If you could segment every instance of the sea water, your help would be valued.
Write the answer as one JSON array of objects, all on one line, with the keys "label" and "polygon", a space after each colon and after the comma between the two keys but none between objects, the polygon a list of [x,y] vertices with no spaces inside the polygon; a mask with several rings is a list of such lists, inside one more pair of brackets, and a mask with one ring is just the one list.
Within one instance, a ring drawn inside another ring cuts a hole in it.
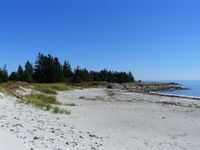
[{"label": "sea water", "polygon": [[173,82],[178,83],[182,85],[182,87],[188,88],[191,90],[175,90],[163,91],[158,92],[160,93],[171,94],[176,95],[180,95],[189,96],[200,97],[200,80],[175,80],[171,81],[171,80],[169,81],[162,81],[165,82]]}]

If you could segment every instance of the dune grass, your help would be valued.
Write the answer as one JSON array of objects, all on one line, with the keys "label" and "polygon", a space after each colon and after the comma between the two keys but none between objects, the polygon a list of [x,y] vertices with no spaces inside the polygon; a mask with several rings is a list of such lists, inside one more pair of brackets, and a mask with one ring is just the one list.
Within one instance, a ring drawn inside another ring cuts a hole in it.
[{"label": "dune grass", "polygon": [[55,96],[43,94],[29,94],[31,95],[27,95],[22,98],[22,102],[26,104],[29,104],[39,108],[42,109],[53,112],[54,113],[59,114],[57,113],[62,114],[70,114],[70,111],[63,109],[60,108],[59,105],[63,105],[61,103],[57,101]]},{"label": "dune grass", "polygon": [[[31,84],[24,82],[11,82],[1,83],[0,86],[0,92],[1,92],[8,95],[14,96],[20,99],[23,103],[32,105],[36,107],[50,111],[54,113],[65,114],[70,114],[70,111],[63,109],[60,108],[59,105],[68,106],[75,106],[75,104],[73,103],[69,103],[61,104],[61,103],[57,101],[55,96],[57,93],[57,91],[65,91],[67,90],[79,88],[79,89],[86,88],[90,88],[95,87],[99,85],[105,84],[105,82],[97,82],[91,81],[93,82],[72,83],[61,83],[47,84],[43,84],[37,83]],[[20,89],[22,90],[22,87],[32,89],[40,92],[40,94],[33,93],[28,95],[22,96],[24,95],[19,95],[16,91]]]},{"label": "dune grass", "polygon": [[41,84],[38,83],[34,84],[30,84],[33,88],[33,89],[38,91],[42,93],[55,95],[58,93],[55,91],[66,91],[72,88],[71,85],[66,84],[62,83],[46,84]]},{"label": "dune grass", "polygon": [[53,113],[58,114],[66,114],[70,115],[72,113],[70,111],[63,109],[61,109],[57,106],[56,105],[53,109]]},{"label": "dune grass", "polygon": [[22,98],[22,101],[27,104],[31,104],[38,107],[42,108],[46,108],[50,109],[49,106],[49,105],[53,104],[57,105],[60,104],[56,99],[56,97],[55,96],[51,96],[43,94],[29,94],[31,95],[27,95]]},{"label": "dune grass", "polygon": [[73,86],[71,87],[78,88],[91,88],[96,87],[107,83],[105,82],[100,81],[102,82],[99,81],[86,81],[88,82],[74,83],[69,83]]},{"label": "dune grass", "polygon": [[5,83],[1,83],[0,86],[0,92],[1,92],[7,95],[16,96],[16,90],[20,89],[20,87],[24,87],[27,88],[29,86],[28,83],[22,82],[7,82]]},{"label": "dune grass", "polygon": [[99,82],[91,81],[93,82],[89,82],[73,83],[58,83],[44,84],[40,83],[30,84],[30,85],[33,89],[38,91],[42,93],[56,95],[57,93],[57,91],[65,91],[76,88],[82,89],[83,88],[90,88],[95,87],[99,85],[105,84],[105,82]]},{"label": "dune grass", "polygon": [[65,103],[62,105],[67,106],[73,106],[71,107],[76,106],[74,103]]},{"label": "dune grass", "polygon": [[38,91],[42,93],[56,95],[57,93],[57,92],[49,87],[44,87],[38,86],[40,87],[34,87],[34,90]]}]

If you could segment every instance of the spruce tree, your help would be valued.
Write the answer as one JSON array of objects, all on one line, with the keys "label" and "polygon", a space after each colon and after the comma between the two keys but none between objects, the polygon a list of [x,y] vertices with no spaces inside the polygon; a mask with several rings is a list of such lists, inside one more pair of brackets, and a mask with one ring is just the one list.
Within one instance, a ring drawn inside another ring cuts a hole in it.
[{"label": "spruce tree", "polygon": [[14,81],[18,80],[17,79],[17,73],[16,72],[12,72],[9,77],[9,80]]},{"label": "spruce tree", "polygon": [[72,76],[73,74],[71,66],[69,62],[68,61],[64,61],[63,70],[63,75],[66,81],[71,81],[72,80]]},{"label": "spruce tree", "polygon": [[21,65],[19,65],[17,73],[17,80],[20,81],[25,81],[24,78],[24,71]]},{"label": "spruce tree", "polygon": [[58,58],[56,56],[53,60],[53,64],[52,71],[53,76],[52,80],[54,83],[59,82],[63,82],[64,81],[64,77],[62,69],[62,65],[60,63]]},{"label": "spruce tree", "polygon": [[25,81],[30,83],[34,81],[33,78],[33,69],[32,65],[28,60],[25,65],[25,69],[24,74]]},{"label": "spruce tree", "polygon": [[8,81],[8,75],[6,67],[6,64],[3,69],[0,69],[0,83]]}]

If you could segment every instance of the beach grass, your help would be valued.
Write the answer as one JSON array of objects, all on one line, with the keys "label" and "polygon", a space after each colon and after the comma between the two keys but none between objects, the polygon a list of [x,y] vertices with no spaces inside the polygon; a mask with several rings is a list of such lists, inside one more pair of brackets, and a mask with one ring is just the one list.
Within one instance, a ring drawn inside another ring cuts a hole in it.
[{"label": "beach grass", "polygon": [[7,82],[5,83],[1,83],[0,86],[0,92],[1,92],[7,95],[16,96],[16,90],[19,90],[21,86],[22,87],[26,88],[30,85],[28,83],[24,82]]},{"label": "beach grass", "polygon": [[62,105],[67,106],[73,106],[71,107],[77,106],[73,103],[65,103]]},{"label": "beach grass", "polygon": [[55,96],[51,96],[43,94],[33,94],[32,92],[32,94],[24,96],[22,99],[24,103],[31,104],[32,104],[39,107],[43,108],[46,107],[47,104],[51,105],[50,104],[58,105],[61,104],[57,101]]},{"label": "beach grass", "polygon": [[42,93],[56,95],[57,93],[57,91],[66,91],[72,89],[79,89],[90,88],[98,86],[106,83],[107,82],[90,81],[89,82],[73,83],[52,83],[48,84],[40,83],[30,83],[30,84],[26,82],[11,82],[1,83],[0,86],[0,92],[10,95],[15,95],[16,90],[18,90],[21,88],[19,87],[28,88],[41,92]]},{"label": "beach grass", "polygon": [[58,113],[61,114],[70,114],[70,111],[69,111],[65,109],[61,109],[59,106],[59,105],[63,105],[59,102],[58,102],[55,96],[43,94],[29,94],[31,95],[27,95],[22,98],[22,102],[26,104],[32,105],[41,109],[42,109],[53,112],[53,113],[58,114]]},{"label": "beach grass", "polygon": [[62,83],[46,84],[42,84],[36,83],[38,84],[30,84],[33,88],[33,89],[41,92],[47,94],[51,94],[55,95],[58,93],[55,91],[66,91],[72,88],[70,87],[72,86]]},{"label": "beach grass", "polygon": [[57,93],[57,91],[66,91],[72,89],[78,89],[76,88],[80,89],[89,88],[95,87],[106,83],[104,82],[99,82],[91,81],[93,82],[89,82],[73,83],[53,83],[47,84],[41,83],[29,84],[29,86],[33,88],[33,89],[38,91],[42,93],[56,95]]},{"label": "beach grass", "polygon": [[[17,97],[22,102],[29,105],[32,105],[41,109],[45,110],[50,111],[57,114],[70,114],[71,112],[65,109],[60,108],[59,105],[67,106],[71,106],[72,107],[76,105],[73,103],[65,103],[63,104],[58,101],[57,101],[56,97],[57,91],[66,91],[72,89],[79,89],[90,88],[105,84],[105,82],[97,82],[93,81],[91,82],[71,83],[53,83],[49,84],[37,83],[31,83],[31,84],[24,82],[11,82],[1,83],[0,86],[0,92],[4,93],[4,94]],[[31,89],[34,91],[39,91],[39,93],[35,92],[30,93],[32,94],[24,95],[20,94],[17,90],[23,90],[23,88],[26,89]]]}]

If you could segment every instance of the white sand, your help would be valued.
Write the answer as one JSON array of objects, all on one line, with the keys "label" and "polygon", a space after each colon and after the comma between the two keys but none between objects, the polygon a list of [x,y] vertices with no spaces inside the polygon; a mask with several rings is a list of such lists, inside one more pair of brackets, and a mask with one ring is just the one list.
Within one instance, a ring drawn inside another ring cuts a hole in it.
[{"label": "white sand", "polygon": [[[61,102],[66,103],[73,102],[78,106],[66,108],[73,110],[71,116],[63,115],[57,115],[22,104],[16,103],[16,99],[11,97],[6,97],[0,98],[0,133],[4,136],[0,135],[0,140],[6,135],[4,142],[5,147],[11,143],[22,143],[22,148],[16,149],[14,150],[23,150],[23,146],[28,149],[41,150],[126,150],[133,150],[137,149],[146,150],[199,150],[200,146],[199,138],[200,140],[200,107],[200,101],[188,99],[156,96],[129,92],[118,90],[108,90],[101,88],[97,88],[93,89],[77,90],[65,92],[59,92],[57,97]],[[0,147],[0,150],[13,150],[13,147],[7,149]]]},{"label": "white sand", "polygon": [[16,149],[21,150],[25,150],[29,148],[26,148],[22,141],[18,139],[13,135],[9,132],[7,131],[0,130],[0,149],[3,150],[14,150]]}]

